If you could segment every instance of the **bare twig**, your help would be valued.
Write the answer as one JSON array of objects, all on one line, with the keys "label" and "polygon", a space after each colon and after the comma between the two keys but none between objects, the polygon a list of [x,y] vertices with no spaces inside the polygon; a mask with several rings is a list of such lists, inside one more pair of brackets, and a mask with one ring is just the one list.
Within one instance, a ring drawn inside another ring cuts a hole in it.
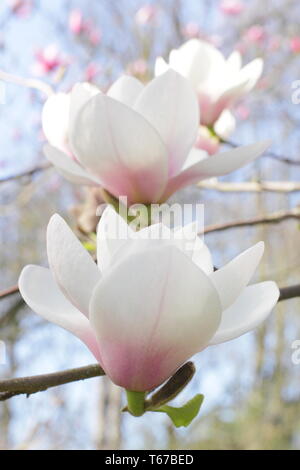
[{"label": "bare twig", "polygon": [[265,181],[257,182],[253,181],[241,182],[221,182],[215,179],[210,180],[202,181],[198,183],[198,187],[202,189],[212,190],[220,192],[278,192],[283,193],[300,192],[300,183],[289,181]]},{"label": "bare twig", "polygon": [[97,364],[86,366],[48,374],[19,378],[0,380],[0,401],[2,401],[17,395],[25,394],[28,396],[35,393],[47,390],[47,389],[73,382],[105,375],[105,373],[101,367]]},{"label": "bare twig", "polygon": [[254,218],[243,220],[238,220],[230,222],[210,225],[205,227],[202,233],[206,234],[220,231],[224,231],[230,229],[263,224],[276,224],[289,219],[295,219],[300,220],[300,207],[297,207],[287,211],[279,211],[264,215],[265,216],[252,217]]},{"label": "bare twig", "polygon": [[15,285],[0,292],[0,299],[4,299],[4,298],[8,297],[17,293],[20,294],[19,290],[18,285]]},{"label": "bare twig", "polygon": [[29,170],[24,171],[24,172],[13,175],[8,176],[0,179],[0,183],[4,183],[20,179],[33,176],[35,174],[43,171],[51,167],[51,165],[50,163],[46,163],[43,165],[34,167]]},{"label": "bare twig", "polygon": [[31,78],[25,78],[10,74],[2,70],[0,70],[0,80],[1,80],[23,86],[27,88],[30,88],[35,89],[42,92],[48,96],[52,95],[53,94],[53,90],[51,86],[44,82],[40,80]]},{"label": "bare twig", "polygon": [[287,300],[293,298],[300,297],[300,284],[297,284],[299,285],[295,285],[286,287],[280,289],[280,294],[279,301],[282,301]]}]

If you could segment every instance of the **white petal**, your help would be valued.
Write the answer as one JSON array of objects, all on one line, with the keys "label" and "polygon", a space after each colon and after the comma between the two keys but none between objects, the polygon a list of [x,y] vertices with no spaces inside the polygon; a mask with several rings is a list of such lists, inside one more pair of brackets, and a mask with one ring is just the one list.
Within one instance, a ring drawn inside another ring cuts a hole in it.
[{"label": "white petal", "polygon": [[196,139],[199,122],[199,107],[196,95],[190,83],[176,72],[170,69],[169,71],[153,80],[146,86],[138,98],[135,104],[134,109],[143,115],[153,126],[157,130],[168,150],[169,156],[169,174],[175,174],[181,167]]},{"label": "white petal", "polygon": [[257,58],[252,61],[242,68],[239,75],[239,78],[241,81],[246,80],[248,81],[246,86],[244,91],[249,92],[254,87],[261,76],[263,69],[263,60],[259,58]]},{"label": "white petal", "polygon": [[234,132],[236,125],[236,120],[232,113],[228,110],[227,109],[222,112],[222,113],[219,118],[215,123],[214,126],[214,130],[218,136],[225,140]]},{"label": "white petal", "polygon": [[[159,384],[169,376],[187,359],[205,347],[218,327],[221,315],[218,295],[208,277],[192,263],[188,257],[175,247],[163,247],[158,249],[141,252],[126,258],[123,262],[113,267],[103,278],[95,289],[90,306],[90,319],[95,329],[100,346],[101,357],[106,370],[115,382],[124,385],[129,368],[131,376],[136,374],[136,379],[130,382],[131,390],[142,390],[147,378],[153,376],[150,383],[146,384],[147,389]],[[153,370],[146,369],[148,363]]]},{"label": "white petal", "polygon": [[209,43],[205,41],[197,39],[192,39],[183,44],[179,49],[171,51],[169,64],[175,70],[180,73],[191,81],[195,89],[200,89],[203,84],[207,83],[210,77],[212,78],[219,74],[223,67],[225,67],[225,60],[221,52]]},{"label": "white petal", "polygon": [[100,272],[96,264],[66,223],[57,213],[51,217],[47,231],[47,249],[50,268],[58,284],[64,293],[73,304],[83,313],[88,317],[88,308],[93,289],[100,279]]},{"label": "white petal", "polygon": [[210,343],[212,345],[231,340],[240,336],[254,329],[268,317],[276,303],[279,297],[279,290],[276,284],[270,281],[248,286],[238,298],[233,305],[223,312],[221,323],[215,335],[212,339]]},{"label": "white petal", "polygon": [[44,104],[42,112],[42,125],[45,136],[51,145],[55,146],[61,150],[66,151],[68,143],[69,110],[70,108],[70,94],[64,93],[58,93],[50,96]]},{"label": "white petal", "polygon": [[166,62],[162,57],[158,57],[156,60],[155,65],[155,76],[158,76],[164,73],[169,69],[169,65]]},{"label": "white petal", "polygon": [[204,159],[205,154],[202,150],[194,149],[192,151],[193,160],[197,160],[197,155],[199,156],[198,163],[186,168],[180,173],[169,180],[167,188],[161,198],[162,202],[172,195],[176,191],[184,187],[212,177],[225,175],[249,163],[263,153],[266,148],[270,146],[270,141],[264,141],[255,144],[237,148],[229,151],[215,154]]},{"label": "white petal", "polygon": [[247,286],[253,275],[262,257],[264,250],[264,242],[259,242],[239,255],[223,267],[216,271],[210,276],[219,294],[223,309],[228,308],[236,299],[241,293],[243,289]]},{"label": "white petal", "polygon": [[104,95],[98,94],[85,105],[77,117],[71,138],[75,154],[84,167],[100,177],[105,182],[105,186],[114,196],[126,195],[133,202],[153,202],[157,201],[165,186],[167,175],[167,154],[165,146],[157,132],[141,115],[119,102]]},{"label": "white petal", "polygon": [[100,184],[100,181],[90,174],[84,170],[83,170],[81,166],[68,155],[67,155],[56,148],[48,144],[46,144],[43,149],[44,153],[46,157],[56,168],[59,173],[66,179],[71,182],[76,184],[89,185],[95,186]]},{"label": "white petal", "polygon": [[242,64],[242,60],[241,55],[239,51],[233,51],[228,58],[226,62],[227,67],[229,67],[231,73],[234,74],[238,72],[241,68]]},{"label": "white petal", "polygon": [[57,286],[49,269],[38,266],[29,265],[24,268],[19,279],[19,288],[22,296],[31,309],[46,320],[56,324],[72,333],[82,340],[86,344],[99,361],[99,353],[96,339],[93,331],[87,318],[67,300]]},{"label": "white petal", "polygon": [[141,92],[144,88],[143,84],[135,78],[131,76],[124,75],[114,82],[107,92],[107,96],[115,99],[130,107],[132,107]]},{"label": "white petal", "polygon": [[92,97],[97,95],[102,91],[96,86],[86,82],[81,82],[83,83],[78,83],[74,85],[70,94],[70,103],[69,126],[69,136],[72,134],[75,121],[79,112],[83,107]]},{"label": "white petal", "polygon": [[97,230],[97,259],[100,270],[103,271],[109,267],[112,258],[115,253],[121,246],[125,244],[132,235],[132,232],[129,226],[126,222],[123,217],[119,216],[115,210],[109,205],[102,214]]}]

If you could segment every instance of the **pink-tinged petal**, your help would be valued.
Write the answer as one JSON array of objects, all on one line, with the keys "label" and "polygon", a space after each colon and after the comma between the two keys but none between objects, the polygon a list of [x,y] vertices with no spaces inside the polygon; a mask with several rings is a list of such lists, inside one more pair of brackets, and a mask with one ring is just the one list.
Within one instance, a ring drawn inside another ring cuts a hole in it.
[{"label": "pink-tinged petal", "polygon": [[103,271],[110,266],[112,258],[117,250],[127,242],[132,235],[132,231],[124,219],[118,215],[114,208],[108,206],[102,214],[97,230],[97,260],[100,271]]},{"label": "pink-tinged petal", "polygon": [[258,327],[267,318],[278,301],[279,295],[279,290],[276,284],[271,281],[267,281],[247,287],[233,304],[223,312],[221,323],[216,333],[209,344],[213,345],[228,341],[238,337]]},{"label": "pink-tinged petal", "polygon": [[263,255],[264,249],[264,242],[259,242],[236,257],[223,267],[216,271],[210,276],[219,294],[223,309],[228,308],[237,298],[250,281]]},{"label": "pink-tinged petal", "polygon": [[84,170],[79,164],[67,155],[56,148],[48,144],[46,144],[43,149],[44,153],[46,157],[56,168],[56,169],[64,178],[73,183],[78,184],[93,186],[100,185],[100,181],[92,175]]},{"label": "pink-tinged petal", "polygon": [[[235,148],[237,149],[219,153],[203,159],[203,152],[199,151],[199,162],[187,168],[176,176],[170,179],[167,187],[161,199],[161,202],[165,200],[176,191],[184,187],[195,183],[201,180],[213,177],[225,175],[238,169],[251,162],[263,153],[270,145],[270,141],[263,141],[258,143],[246,146]],[[193,149],[193,154],[196,154],[197,150]]]},{"label": "pink-tinged petal", "polygon": [[206,346],[217,329],[221,318],[221,309],[218,295],[209,278],[183,253],[175,247],[163,247],[158,249],[149,250],[126,257],[123,262],[114,266],[99,283],[95,289],[90,304],[90,320],[95,329],[100,348],[102,363],[106,372],[115,383],[130,390],[141,391],[153,389],[173,374],[182,363]]},{"label": "pink-tinged petal", "polygon": [[128,75],[124,75],[115,82],[113,84],[108,90],[107,95],[116,100],[132,108],[138,97],[144,88],[144,85],[140,81],[133,77]]},{"label": "pink-tinged petal", "polygon": [[58,93],[50,96],[44,104],[42,112],[42,123],[43,131],[47,140],[48,140],[50,144],[65,152],[69,153],[68,142],[68,130],[69,122],[70,100],[70,95],[66,93]]},{"label": "pink-tinged petal", "polygon": [[88,317],[89,306],[89,302],[94,288],[101,278],[100,272],[96,264],[66,223],[57,213],[51,217],[47,230],[47,248],[49,264],[56,281],[63,292],[76,308]]},{"label": "pink-tinged petal", "polygon": [[69,331],[83,341],[91,351],[100,363],[100,357],[98,344],[94,333],[87,318],[66,299],[55,282],[50,270],[39,266],[29,265],[24,268],[19,279],[19,286],[20,292],[25,301],[33,311],[45,319]]},{"label": "pink-tinged petal", "polygon": [[139,96],[134,106],[135,110],[140,113],[150,122],[160,135],[168,150],[169,158],[169,175],[176,174],[182,166],[186,158],[189,151],[195,142],[198,130],[199,118],[199,109],[195,92],[189,82],[179,74],[170,69],[169,71],[153,80],[147,85]]},{"label": "pink-tinged petal", "polygon": [[127,196],[130,202],[140,202],[145,203],[156,202],[160,197],[166,184],[167,176],[167,150],[156,130],[140,115],[125,105],[109,97],[99,94],[91,99],[78,114],[71,138],[75,154],[84,167],[100,178],[105,188],[115,196]]}]

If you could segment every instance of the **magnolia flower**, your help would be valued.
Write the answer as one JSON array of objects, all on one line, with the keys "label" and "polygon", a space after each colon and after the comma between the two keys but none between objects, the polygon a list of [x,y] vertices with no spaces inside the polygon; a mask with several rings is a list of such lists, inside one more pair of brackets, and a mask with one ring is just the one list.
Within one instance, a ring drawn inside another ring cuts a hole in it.
[{"label": "magnolia flower", "polygon": [[238,15],[243,12],[243,11],[245,7],[244,3],[238,0],[223,0],[220,5],[220,7],[221,11],[225,14],[234,16]]},{"label": "magnolia flower", "polygon": [[226,60],[220,51],[207,42],[197,39],[192,39],[182,45],[179,49],[171,51],[168,65],[161,56],[156,60],[155,73],[159,75],[171,67],[189,80],[197,93],[200,109],[201,125],[213,126],[224,110],[233,106],[238,100],[249,92],[254,87],[262,73],[263,61],[258,58],[254,60],[245,66],[241,68],[241,56],[237,51],[233,52]]},{"label": "magnolia flower", "polygon": [[[28,305],[42,317],[70,331],[84,342],[94,355],[113,382],[131,391],[149,391],[164,382],[188,359],[208,346],[231,340],[255,328],[268,316],[278,299],[279,292],[276,283],[269,281],[247,286],[263,254],[264,244],[260,242],[242,253],[215,273],[209,250],[196,234],[194,224],[170,230],[165,226],[156,224],[134,233],[111,207],[104,212],[98,228],[98,264],[96,264],[61,217],[55,214],[49,222],[47,234],[47,246],[50,269],[31,265],[24,267],[19,280],[20,292]],[[122,232],[129,237],[115,237]]]},{"label": "magnolia flower", "polygon": [[[199,118],[199,109],[194,91],[188,81],[172,69],[145,85],[133,77],[123,76],[112,85],[106,95],[100,92],[93,96],[94,91],[81,84],[75,85],[70,96],[70,115],[68,130],[68,143],[73,155],[73,160],[53,146],[46,146],[45,153],[47,157],[67,179],[79,184],[100,185],[115,197],[126,196],[129,203],[152,203],[164,201],[177,190],[204,179],[229,173],[253,160],[267,148],[269,142],[262,142],[214,155],[208,158],[208,154],[193,147],[197,138]],[[49,123],[44,115],[44,129]]]},{"label": "magnolia flower", "polygon": [[244,37],[244,39],[253,43],[259,43],[263,41],[266,37],[266,33],[264,27],[260,25],[253,25],[245,32]]},{"label": "magnolia flower", "polygon": [[156,6],[149,4],[145,4],[147,5],[144,5],[137,11],[135,15],[135,19],[136,23],[143,26],[149,24],[153,23],[156,19],[158,14],[158,9]]}]

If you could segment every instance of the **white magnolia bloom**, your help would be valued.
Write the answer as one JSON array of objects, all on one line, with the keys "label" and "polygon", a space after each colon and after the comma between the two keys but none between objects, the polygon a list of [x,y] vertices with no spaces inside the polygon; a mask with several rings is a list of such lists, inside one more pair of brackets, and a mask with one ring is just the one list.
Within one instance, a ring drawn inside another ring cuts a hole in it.
[{"label": "white magnolia bloom", "polygon": [[208,42],[197,39],[191,39],[185,43],[178,49],[171,50],[168,63],[161,57],[157,58],[155,69],[156,76],[171,68],[181,74],[189,80],[193,86],[197,94],[201,111],[201,124],[208,126],[213,126],[225,109],[229,108],[239,99],[251,91],[262,74],[263,64],[262,59],[257,58],[243,67],[240,53],[236,50],[226,59],[220,51]]},{"label": "white magnolia bloom", "polygon": [[[236,149],[209,157],[207,153],[193,147],[197,138],[199,119],[199,109],[195,93],[190,82],[174,71],[170,70],[145,86],[133,77],[123,76],[113,84],[106,94],[82,84],[75,85],[70,96],[69,114],[67,138],[73,160],[61,151],[58,145],[46,145],[45,152],[47,157],[65,177],[75,183],[101,186],[116,197],[127,196],[129,203],[148,203],[163,202],[176,191],[199,180],[230,173],[255,159],[269,146],[269,142],[262,142]],[[44,113],[44,129],[50,128],[46,133],[50,136],[55,114],[55,97]],[[60,128],[53,133],[60,136]],[[53,134],[50,143],[54,141]]]},{"label": "white magnolia bloom", "polygon": [[[47,236],[48,257],[50,269],[32,265],[24,267],[19,280],[20,292],[28,305],[42,317],[68,330],[78,337],[87,345],[112,381],[128,390],[135,391],[150,390],[159,385],[174,373],[186,360],[208,346],[231,340],[255,328],[267,317],[278,300],[279,292],[275,283],[270,281],[248,285],[265,249],[262,241],[242,253],[216,272],[208,248],[196,235],[194,224],[178,228],[174,232],[159,223],[134,233],[112,208],[107,208],[98,226],[98,264],[96,264],[61,217],[55,214],[49,222]],[[121,233],[128,233],[129,237],[115,235]]]}]

